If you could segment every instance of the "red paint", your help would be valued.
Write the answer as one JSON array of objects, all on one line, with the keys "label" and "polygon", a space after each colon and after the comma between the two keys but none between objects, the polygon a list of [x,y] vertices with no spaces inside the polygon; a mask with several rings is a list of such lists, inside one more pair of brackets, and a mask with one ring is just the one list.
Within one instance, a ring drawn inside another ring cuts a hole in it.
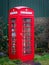
[{"label": "red paint", "polygon": [[[23,61],[28,61],[28,60],[31,60],[34,59],[34,10],[32,10],[31,8],[28,8],[28,7],[21,7],[21,6],[20,7],[15,7],[9,10],[9,18],[8,18],[8,39],[9,39],[9,42],[8,42],[8,53],[9,53],[9,57],[10,59],[19,59]],[[24,29],[27,29],[27,30],[24,30]],[[16,35],[13,37],[13,35]],[[13,24],[12,22],[14,22]],[[12,37],[14,38],[12,39]],[[28,25],[30,25],[28,26]],[[27,23],[28,22],[28,23]],[[30,27],[29,27],[30,26]],[[30,29],[30,30],[29,30]],[[29,31],[28,30],[29,30]],[[25,37],[24,37],[25,36]],[[14,40],[14,41],[13,41]],[[13,47],[14,46],[14,47]]]}]

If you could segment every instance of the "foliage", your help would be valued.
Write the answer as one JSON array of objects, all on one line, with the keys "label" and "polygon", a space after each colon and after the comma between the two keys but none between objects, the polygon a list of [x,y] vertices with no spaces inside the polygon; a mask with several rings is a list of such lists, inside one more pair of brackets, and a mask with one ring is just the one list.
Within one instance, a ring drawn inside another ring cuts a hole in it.
[{"label": "foliage", "polygon": [[0,59],[0,64],[3,65],[16,65],[16,63],[15,62],[19,60],[11,60],[7,57],[3,57],[1,58]]},{"label": "foliage", "polygon": [[[35,55],[34,61],[37,62],[41,63],[41,65],[49,65],[49,54],[47,53],[43,53],[45,54],[41,56],[39,55]],[[0,60],[0,65],[18,65],[18,63],[22,62],[19,60],[11,60],[7,57],[1,57]]]},{"label": "foliage", "polygon": [[36,49],[37,53],[41,53],[45,51],[44,50],[43,48],[38,48]]},{"label": "foliage", "polygon": [[36,28],[35,33],[35,35],[39,35],[40,34],[44,31],[45,27],[43,25],[39,25],[34,28]]},{"label": "foliage", "polygon": [[[42,53],[45,49],[45,52],[48,48],[48,42],[46,33],[47,33],[46,29],[46,25],[44,21],[43,23],[41,20],[42,23],[39,23],[35,25],[35,49],[38,48],[40,48],[35,51],[39,51],[40,52],[41,51]],[[44,24],[44,25],[43,26],[43,24]],[[44,49],[41,49],[42,48]],[[40,22],[40,21],[39,21],[39,22]]]},{"label": "foliage", "polygon": [[49,65],[49,54],[45,53],[45,54],[41,56],[39,55],[35,55],[34,61],[36,62],[40,62],[41,64],[42,65]]},{"label": "foliage", "polygon": [[13,62],[18,64],[22,63],[22,61],[18,59],[17,60],[13,60]]},{"label": "foliage", "polygon": [[0,51],[6,52],[7,50],[7,33],[6,35],[7,31],[6,32],[7,29],[7,24],[4,22],[2,17],[0,17]]}]

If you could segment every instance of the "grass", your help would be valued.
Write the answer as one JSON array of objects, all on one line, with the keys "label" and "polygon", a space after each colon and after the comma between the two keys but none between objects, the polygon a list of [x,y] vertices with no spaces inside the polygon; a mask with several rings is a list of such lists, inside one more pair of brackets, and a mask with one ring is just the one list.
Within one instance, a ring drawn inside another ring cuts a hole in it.
[{"label": "grass", "polygon": [[37,55],[35,55],[34,61],[36,62],[40,62],[41,64],[42,65],[49,65],[49,54],[44,54],[43,56]]},{"label": "grass", "polygon": [[8,59],[10,58],[7,57],[4,57],[0,58],[0,65],[17,65],[12,61]]},{"label": "grass", "polygon": [[[49,54],[45,53],[47,54],[42,55],[44,56],[36,55],[35,56],[34,61],[37,62],[41,63],[41,65],[49,65]],[[21,62],[18,60],[11,60],[7,57],[0,57],[0,65],[17,65],[16,62]]]},{"label": "grass", "polygon": [[18,60],[11,60],[7,57],[0,57],[0,65],[18,65],[15,63],[20,63],[22,61]]}]

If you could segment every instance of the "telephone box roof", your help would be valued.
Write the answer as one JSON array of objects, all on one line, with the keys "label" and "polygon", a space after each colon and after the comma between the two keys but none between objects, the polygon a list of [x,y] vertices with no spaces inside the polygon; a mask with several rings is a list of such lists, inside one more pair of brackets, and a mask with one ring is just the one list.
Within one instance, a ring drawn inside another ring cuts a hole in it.
[{"label": "telephone box roof", "polygon": [[13,7],[19,9],[25,8],[29,8],[25,6],[16,6],[18,7]]},{"label": "telephone box roof", "polygon": [[27,14],[25,15],[30,14],[34,14],[34,10],[31,8],[24,6],[16,6],[18,7],[14,7],[9,10],[10,12],[10,14]]}]

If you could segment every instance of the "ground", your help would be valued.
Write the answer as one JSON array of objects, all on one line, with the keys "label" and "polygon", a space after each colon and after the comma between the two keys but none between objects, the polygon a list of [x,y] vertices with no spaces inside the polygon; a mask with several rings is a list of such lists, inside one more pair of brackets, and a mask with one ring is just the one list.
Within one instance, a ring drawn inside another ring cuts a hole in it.
[{"label": "ground", "polygon": [[[36,64],[41,65],[49,65],[49,54],[45,53],[47,54],[42,55],[42,56],[35,54],[35,56],[34,60],[22,63],[21,61],[17,60],[11,60],[7,57],[0,57],[0,65],[21,65],[19,64],[24,65],[38,65]],[[34,64],[34,62],[35,62],[35,63]]]}]

